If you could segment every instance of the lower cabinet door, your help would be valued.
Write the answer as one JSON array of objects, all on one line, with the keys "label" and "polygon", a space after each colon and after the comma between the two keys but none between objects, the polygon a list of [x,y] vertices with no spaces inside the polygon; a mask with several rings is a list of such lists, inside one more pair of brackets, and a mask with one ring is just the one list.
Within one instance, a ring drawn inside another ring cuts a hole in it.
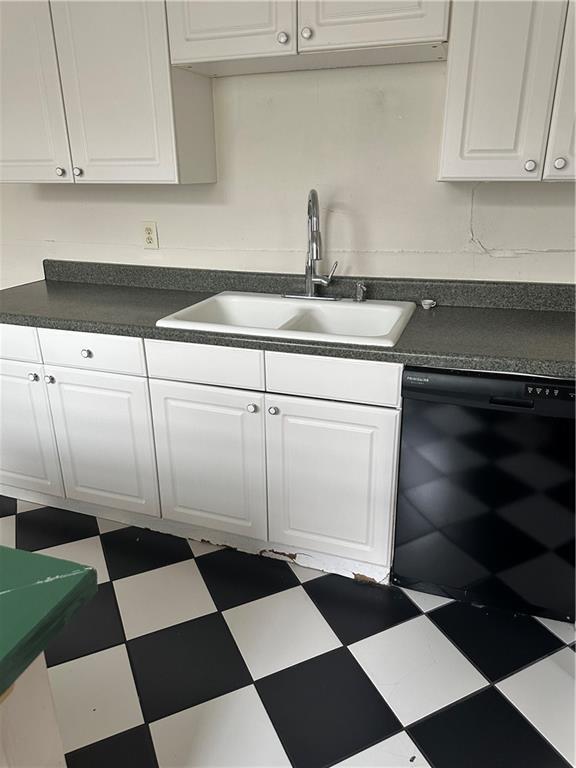
[{"label": "lower cabinet door", "polygon": [[145,514],[159,516],[157,478],[147,379],[140,377],[49,366],[45,366],[46,381],[60,456],[67,498]]},{"label": "lower cabinet door", "polygon": [[391,409],[298,398],[266,395],[269,531],[270,542],[388,566],[390,560],[391,522],[394,508],[399,430],[399,412]]},{"label": "lower cabinet door", "polygon": [[60,497],[64,495],[60,467],[46,389],[43,379],[43,370],[40,364],[0,360],[0,482],[7,485]]},{"label": "lower cabinet door", "polygon": [[260,393],[242,390],[226,389],[160,380],[150,380],[163,517],[260,539],[267,539],[264,408],[264,396]]}]

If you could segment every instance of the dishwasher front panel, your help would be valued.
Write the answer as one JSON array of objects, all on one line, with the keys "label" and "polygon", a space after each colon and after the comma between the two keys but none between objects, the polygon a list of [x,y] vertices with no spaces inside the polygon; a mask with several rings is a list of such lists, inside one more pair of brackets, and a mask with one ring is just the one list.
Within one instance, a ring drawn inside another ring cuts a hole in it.
[{"label": "dishwasher front panel", "polygon": [[455,386],[449,380],[413,389],[405,384],[392,583],[469,602],[564,620],[574,620],[574,406],[569,385],[562,387],[555,406],[531,398],[525,381],[502,379],[454,376]]}]

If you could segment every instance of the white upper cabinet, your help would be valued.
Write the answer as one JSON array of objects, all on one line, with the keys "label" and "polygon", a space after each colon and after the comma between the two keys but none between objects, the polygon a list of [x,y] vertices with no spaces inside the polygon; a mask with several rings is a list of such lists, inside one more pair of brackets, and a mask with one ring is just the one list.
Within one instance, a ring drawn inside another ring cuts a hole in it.
[{"label": "white upper cabinet", "polygon": [[298,51],[316,51],[370,47],[421,42],[443,41],[447,39],[449,3],[445,0],[298,0]]},{"label": "white upper cabinet", "polygon": [[216,181],[212,94],[211,80],[200,75],[170,67],[165,5],[163,0],[117,0],[103,3],[98,0],[26,2],[0,2],[1,39],[0,142],[0,181],[100,183],[199,183]]},{"label": "white upper cabinet", "polygon": [[73,181],[65,118],[48,0],[25,2],[18,0],[6,0],[0,3],[0,181],[52,182],[69,183]]},{"label": "white upper cabinet", "polygon": [[226,0],[167,0],[167,6],[172,63],[212,75],[243,74],[257,72],[308,69],[444,59],[445,53],[443,43],[447,38],[449,0]]},{"label": "white upper cabinet", "polygon": [[576,87],[575,76],[575,33],[574,26],[576,22],[575,2],[571,1],[569,5],[559,70],[544,171],[544,180],[574,180],[576,176],[575,161],[575,140],[576,128],[575,105],[575,91]]},{"label": "white upper cabinet", "polygon": [[453,3],[448,62],[447,91],[442,152],[439,179],[444,180],[460,180],[477,179],[539,181],[542,175],[566,12],[566,2],[557,0],[475,0]]},{"label": "white upper cabinet", "polygon": [[167,9],[172,63],[181,63],[232,59],[248,57],[279,56],[296,52],[296,0],[225,0],[218,2],[211,0],[167,0]]},{"label": "white upper cabinet", "polygon": [[[65,2],[52,2],[52,12],[76,182],[143,182],[214,181],[214,162],[210,150],[212,113],[210,82],[190,73],[178,72],[172,89],[164,2],[157,0],[136,0]],[[192,102],[182,106],[183,130],[180,138],[187,137],[186,148],[177,146],[176,141],[178,114],[174,112],[176,99]]]}]

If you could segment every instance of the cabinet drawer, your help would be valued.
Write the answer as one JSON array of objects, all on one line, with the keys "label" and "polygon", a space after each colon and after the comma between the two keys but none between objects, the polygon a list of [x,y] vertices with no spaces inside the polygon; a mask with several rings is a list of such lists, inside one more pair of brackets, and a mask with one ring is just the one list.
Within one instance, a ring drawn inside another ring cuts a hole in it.
[{"label": "cabinet drawer", "polygon": [[265,352],[267,391],[327,399],[397,407],[400,403],[402,365],[398,364],[271,352]]},{"label": "cabinet drawer", "polygon": [[185,381],[195,383],[208,384],[260,390],[264,390],[264,359],[262,351],[256,350],[168,341],[145,340],[145,346],[149,377]]},{"label": "cabinet drawer", "polygon": [[43,359],[45,363],[50,364],[137,375],[146,375],[145,359],[142,340],[137,338],[40,328],[38,331]]},{"label": "cabinet drawer", "polygon": [[5,324],[0,324],[0,357],[6,359],[34,362],[41,362],[41,357],[36,328],[25,326],[21,326]]}]

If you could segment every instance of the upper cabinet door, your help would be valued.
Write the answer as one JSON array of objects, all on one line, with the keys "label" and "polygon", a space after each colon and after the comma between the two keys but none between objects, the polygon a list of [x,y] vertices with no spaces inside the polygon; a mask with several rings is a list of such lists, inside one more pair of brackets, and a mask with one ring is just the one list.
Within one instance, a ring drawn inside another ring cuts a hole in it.
[{"label": "upper cabinet door", "polygon": [[213,0],[168,0],[167,5],[171,57],[172,63],[181,63],[222,60],[296,53],[296,0],[225,0],[217,2]]},{"label": "upper cabinet door", "polygon": [[303,51],[313,51],[358,48],[419,42],[442,41],[447,39],[449,3],[445,0],[298,0],[298,50]]},{"label": "upper cabinet door", "polygon": [[131,0],[67,2],[52,2],[52,12],[76,182],[164,182],[177,181],[168,44],[164,3],[158,0]]},{"label": "upper cabinet door", "polygon": [[575,161],[575,138],[576,128],[575,105],[575,90],[576,86],[575,77],[575,12],[576,3],[571,1],[569,5],[559,70],[544,172],[544,179],[551,180],[574,180],[576,176]]},{"label": "upper cabinet door", "polygon": [[0,181],[41,182],[69,183],[73,181],[65,118],[48,0],[27,2],[5,0],[0,6]]},{"label": "upper cabinet door", "polygon": [[448,78],[443,143],[439,179],[444,180],[488,179],[537,181],[541,179],[566,12],[566,2],[554,0],[474,0],[474,2],[457,2],[453,4],[448,61]]}]

